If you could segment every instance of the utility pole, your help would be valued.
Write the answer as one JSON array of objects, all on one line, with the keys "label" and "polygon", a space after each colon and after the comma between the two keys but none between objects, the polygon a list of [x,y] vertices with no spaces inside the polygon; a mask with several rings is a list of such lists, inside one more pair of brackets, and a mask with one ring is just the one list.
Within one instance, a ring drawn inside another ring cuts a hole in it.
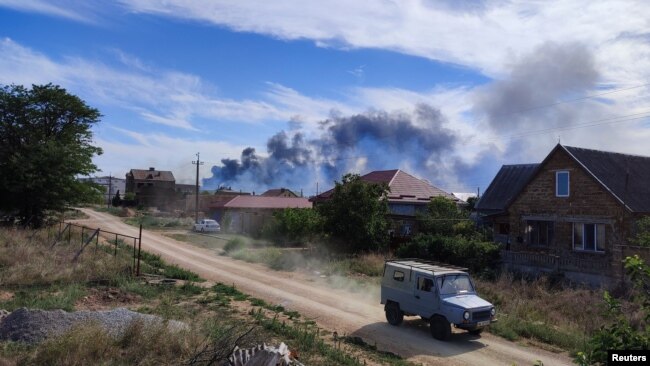
[{"label": "utility pole", "polygon": [[111,204],[112,183],[112,177],[110,172],[109,175],[109,182],[107,202],[107,207],[110,208]]},{"label": "utility pole", "polygon": [[198,223],[198,219],[199,197],[199,166],[205,164],[202,162],[200,162],[200,153],[196,153],[197,159],[197,160],[191,163],[196,165],[196,178],[195,197],[195,223]]}]

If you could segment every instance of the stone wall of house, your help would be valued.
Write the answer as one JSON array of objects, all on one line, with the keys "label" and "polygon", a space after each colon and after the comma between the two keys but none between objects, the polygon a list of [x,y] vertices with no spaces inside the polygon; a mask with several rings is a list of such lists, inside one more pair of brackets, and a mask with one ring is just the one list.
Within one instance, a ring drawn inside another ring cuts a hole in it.
[{"label": "stone wall of house", "polygon": [[[618,255],[614,255],[615,245],[625,245],[629,232],[629,226],[632,216],[620,203],[562,149],[557,149],[538,173],[509,208],[511,236],[511,250],[516,251],[537,251],[559,255],[570,266],[582,267],[584,262],[584,267],[591,267],[591,272],[614,271],[621,266],[616,263]],[[606,242],[605,253],[585,252],[574,251],[572,239],[573,221],[605,223]],[[548,247],[528,245],[527,238],[525,217],[533,217],[555,222],[553,240]],[[559,169],[569,171],[570,197],[556,197],[556,173]]]}]

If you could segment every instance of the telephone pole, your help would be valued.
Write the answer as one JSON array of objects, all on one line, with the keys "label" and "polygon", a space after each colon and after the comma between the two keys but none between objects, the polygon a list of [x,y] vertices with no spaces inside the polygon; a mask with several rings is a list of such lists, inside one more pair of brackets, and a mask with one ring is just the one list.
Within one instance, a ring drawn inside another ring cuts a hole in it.
[{"label": "telephone pole", "polygon": [[197,159],[197,160],[191,163],[196,165],[196,178],[195,197],[195,223],[198,223],[198,219],[199,199],[199,166],[205,164],[202,162],[200,162],[200,153],[196,153]]}]

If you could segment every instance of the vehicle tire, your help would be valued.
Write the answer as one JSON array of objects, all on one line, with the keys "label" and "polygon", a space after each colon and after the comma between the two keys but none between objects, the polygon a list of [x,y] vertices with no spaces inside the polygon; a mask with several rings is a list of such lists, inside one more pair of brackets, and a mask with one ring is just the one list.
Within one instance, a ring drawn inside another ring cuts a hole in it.
[{"label": "vehicle tire", "polygon": [[399,304],[392,302],[388,302],[385,307],[386,318],[389,324],[396,326],[400,325],[403,322],[404,314],[399,307]]},{"label": "vehicle tire", "polygon": [[430,330],[433,337],[438,340],[446,341],[450,338],[451,334],[451,326],[447,319],[442,316],[436,315],[431,318],[430,325]]},{"label": "vehicle tire", "polygon": [[472,335],[478,336],[483,332],[484,328],[480,328],[476,329],[467,331]]}]

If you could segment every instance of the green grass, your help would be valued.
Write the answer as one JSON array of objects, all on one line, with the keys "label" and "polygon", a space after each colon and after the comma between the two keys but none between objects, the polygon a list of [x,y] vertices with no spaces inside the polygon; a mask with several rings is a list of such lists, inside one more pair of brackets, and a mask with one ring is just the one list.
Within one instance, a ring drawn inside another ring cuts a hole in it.
[{"label": "green grass", "polygon": [[203,282],[204,280],[200,278],[197,274],[188,270],[182,268],[174,264],[168,264],[162,259],[160,255],[150,253],[142,251],[140,256],[142,261],[141,265],[143,271],[164,276],[168,278],[175,279],[197,282]]},{"label": "green grass", "polygon": [[191,218],[175,218],[157,217],[149,215],[140,215],[142,216],[131,217],[124,220],[128,225],[138,226],[142,225],[144,229],[145,228],[150,229],[159,229],[182,228],[190,228],[193,222]]},{"label": "green grass", "polygon": [[13,297],[9,300],[0,302],[0,308],[10,311],[23,307],[34,309],[41,309],[45,310],[56,309],[62,309],[68,311],[74,310],[74,303],[83,297],[86,293],[85,287],[78,284],[70,284],[61,286],[54,286],[45,290],[39,287],[33,288],[22,289],[15,292]]},{"label": "green grass", "polygon": [[223,249],[227,242],[227,240],[220,237],[216,237],[209,235],[201,235],[193,233],[182,234],[176,233],[163,234],[164,235],[179,241],[190,243],[203,248],[212,249]]},{"label": "green grass", "polygon": [[121,207],[112,207],[114,206],[107,207],[103,206],[101,207],[95,207],[93,208],[95,211],[108,213],[115,216],[121,217],[125,217],[127,216],[126,211],[126,209]]}]

